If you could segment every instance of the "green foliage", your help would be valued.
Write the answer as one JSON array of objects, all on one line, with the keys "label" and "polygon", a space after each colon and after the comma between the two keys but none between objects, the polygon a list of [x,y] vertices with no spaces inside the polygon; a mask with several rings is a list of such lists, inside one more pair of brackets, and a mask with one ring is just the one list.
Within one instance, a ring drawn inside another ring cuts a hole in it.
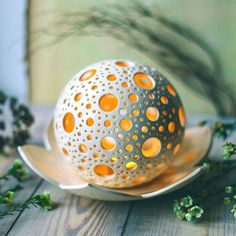
[{"label": "green foliage", "polygon": [[195,205],[194,201],[191,196],[187,195],[189,196],[184,197],[177,201],[175,199],[173,211],[177,218],[181,220],[185,220],[189,222],[191,222],[201,218],[204,212],[203,208],[197,205]]},{"label": "green foliage", "polygon": [[224,197],[224,203],[226,204],[230,204],[232,205],[231,212],[236,219],[236,190],[234,186],[226,186],[225,189],[226,197]]},{"label": "green foliage", "polygon": [[15,197],[15,193],[13,191],[9,191],[8,189],[8,191],[4,193],[0,193],[0,204],[11,204],[13,201]]},{"label": "green foliage", "polygon": [[48,211],[48,210],[52,210],[53,204],[53,203],[51,199],[50,193],[46,191],[42,194],[39,194],[32,197],[29,202],[31,202],[29,203],[35,206],[38,206]]},{"label": "green foliage", "polygon": [[39,207],[46,210],[47,211],[52,209],[53,207],[53,203],[49,192],[44,192],[43,194],[39,194],[31,197],[24,202],[19,204],[8,207],[5,211],[0,211],[0,218],[3,218],[4,216],[11,215],[16,212],[18,212],[26,208],[29,208],[30,206]]},{"label": "green foliage", "polygon": [[[23,163],[19,160],[15,160],[10,168],[7,172],[7,173],[0,177],[1,182],[2,181],[6,181],[10,179],[12,176],[17,182],[17,183],[14,187],[10,188],[3,192],[0,192],[0,205],[5,206],[4,210],[0,211],[0,218],[3,218],[5,216],[14,214],[14,213],[30,207],[30,206],[39,207],[48,211],[52,209],[53,207],[53,203],[49,192],[44,192],[43,194],[39,194],[32,196],[24,202],[18,204],[14,204],[14,200],[17,196],[16,192],[22,188],[20,184],[21,182],[29,176],[29,172],[26,168],[25,170]],[[0,184],[0,190],[2,186]]]},{"label": "green foliage", "polygon": [[7,173],[0,177],[0,180],[8,180],[11,176],[15,178],[19,181],[20,181],[28,177],[29,173],[28,169],[24,168],[23,163],[23,162],[19,160],[15,160],[10,168],[7,172]]},{"label": "green foliage", "polygon": [[[16,186],[10,187],[4,191],[0,191],[0,201],[1,207],[5,206],[4,210],[0,211],[0,218],[3,218],[4,216],[11,215],[18,211],[20,211],[31,206],[40,207],[46,210],[51,210],[53,205],[50,194],[49,192],[32,196],[28,199],[22,203],[14,204],[14,200],[16,197],[16,192],[22,188],[20,183],[29,176],[29,171],[24,167],[23,162],[19,160],[15,160],[12,165],[9,169],[4,175],[0,176],[0,181],[2,183],[11,179],[15,179],[17,182]],[[7,155],[9,154],[9,149],[15,149],[19,145],[25,144],[29,137],[29,127],[34,123],[34,118],[29,109],[24,104],[19,104],[17,99],[12,97],[8,97],[4,92],[0,90],[0,115],[2,115],[5,107],[9,110],[13,118],[12,127],[12,136],[0,136],[0,154]],[[0,122],[0,130],[5,130],[8,120],[1,119]],[[0,190],[4,187],[0,184]]]},{"label": "green foliage", "polygon": [[224,150],[223,154],[223,158],[226,160],[230,159],[232,155],[236,154],[236,145],[230,142],[226,142],[223,146]]},{"label": "green foliage", "polygon": [[236,219],[236,204],[234,204],[231,210],[231,212]]},{"label": "green foliage", "polygon": [[0,130],[5,130],[7,125],[11,119],[5,115],[4,114],[4,110],[7,109],[11,115],[13,120],[11,124],[9,124],[11,127],[12,131],[10,135],[8,134],[0,135],[0,154],[5,155],[5,156],[10,155],[12,150],[16,150],[15,149],[18,145],[22,145],[26,143],[30,136],[29,129],[32,124],[33,124],[34,120],[34,118],[30,111],[28,107],[24,105],[19,103],[17,99],[13,97],[8,97],[4,92],[0,90],[0,116],[3,115],[1,120],[0,118]]},{"label": "green foliage", "polygon": [[[174,212],[177,218],[181,219],[179,220],[193,221],[201,217],[207,205],[212,202],[214,198],[220,197],[224,192],[228,195],[224,198],[224,204],[232,204],[232,208],[231,211],[236,218],[236,196],[235,187],[230,185],[224,188],[223,190],[219,183],[219,182],[226,175],[236,168],[236,160],[230,160],[231,156],[236,153],[236,145],[230,142],[226,142],[223,147],[223,160],[215,161],[211,161],[206,157],[202,165],[204,173],[185,189],[187,196],[179,200],[175,200],[174,207]],[[224,140],[228,138],[233,131],[234,131],[236,127],[236,121],[225,123],[218,121],[214,122],[206,120],[199,123],[199,125],[210,125],[212,128],[214,136]]]},{"label": "green foliage", "polygon": [[212,120],[204,120],[200,122],[199,121],[199,126],[202,126],[207,125],[211,127],[213,132],[213,135],[224,140],[229,137],[232,133],[232,132],[236,130],[236,121],[231,122],[227,122],[217,121],[213,122]]}]

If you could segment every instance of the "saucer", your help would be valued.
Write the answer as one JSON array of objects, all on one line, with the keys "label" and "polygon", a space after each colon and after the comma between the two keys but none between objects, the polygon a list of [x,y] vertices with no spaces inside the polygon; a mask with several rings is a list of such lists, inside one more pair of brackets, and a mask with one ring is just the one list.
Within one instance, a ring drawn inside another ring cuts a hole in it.
[{"label": "saucer", "polygon": [[178,189],[193,181],[196,177],[200,175],[203,169],[202,167],[197,165],[207,154],[210,148],[212,140],[212,135],[209,127],[195,127],[186,129],[183,140],[181,150],[175,157],[164,173],[147,183],[130,188],[126,188],[118,189],[102,187],[85,181],[77,172],[70,162],[64,158],[60,152],[55,139],[52,120],[49,125],[43,140],[46,148],[34,145],[26,145],[18,147],[19,152],[26,163],[34,172],[46,180],[62,189],[84,197],[102,200],[115,201],[139,200],[163,195]]}]

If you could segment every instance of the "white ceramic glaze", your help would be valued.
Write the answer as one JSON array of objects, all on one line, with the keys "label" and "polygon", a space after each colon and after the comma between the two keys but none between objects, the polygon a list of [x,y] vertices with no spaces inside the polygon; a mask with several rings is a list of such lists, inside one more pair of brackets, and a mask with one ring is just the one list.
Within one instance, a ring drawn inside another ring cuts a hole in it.
[{"label": "white ceramic glaze", "polygon": [[161,175],[148,183],[130,188],[115,189],[102,187],[87,182],[80,177],[75,169],[65,157],[61,155],[54,136],[52,121],[48,128],[47,133],[44,138],[46,148],[40,147],[33,145],[25,145],[18,148],[21,155],[24,160],[31,169],[41,177],[62,189],[81,196],[95,199],[113,201],[119,201],[138,200],[162,195],[180,188],[189,183],[201,174],[202,168],[196,166],[203,158],[207,153],[211,145],[211,140],[212,138],[210,129],[207,127],[197,127],[186,129],[181,150],[167,170]]},{"label": "white ceramic glaze", "polygon": [[175,157],[181,148],[185,127],[185,113],[180,97],[171,82],[154,68],[144,64],[128,60],[106,60],[91,65],[79,71],[65,86],[59,97],[55,107],[54,120],[54,131],[58,146],[65,157],[70,160],[84,179],[102,187],[117,188],[125,188],[132,187],[149,182],[164,172],[168,167],[171,157]]}]

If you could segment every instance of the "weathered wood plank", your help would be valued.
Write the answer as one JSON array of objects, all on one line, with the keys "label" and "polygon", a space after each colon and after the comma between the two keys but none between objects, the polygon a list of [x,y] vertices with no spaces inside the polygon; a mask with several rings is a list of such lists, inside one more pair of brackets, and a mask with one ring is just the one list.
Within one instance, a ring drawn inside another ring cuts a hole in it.
[{"label": "weathered wood plank", "polygon": [[230,206],[225,206],[222,202],[218,202],[211,208],[207,221],[209,222],[209,226],[208,233],[210,236],[222,236],[220,235],[228,236],[232,236],[236,235],[236,220],[230,212]]},{"label": "weathered wood plank", "polygon": [[[0,155],[0,176],[1,176],[6,172],[9,167],[11,163],[14,159],[12,158],[8,158]],[[7,231],[11,225],[12,223],[15,219],[16,218],[11,218],[7,217],[9,218],[0,219],[0,235],[4,235]],[[0,186],[3,187],[1,183],[0,182]]]},{"label": "weathered wood plank", "polygon": [[[39,186],[40,182],[40,178],[33,174],[31,174],[29,178],[22,183],[23,189],[19,191],[19,194],[17,194],[17,198],[15,199],[15,203],[19,203],[24,201],[29,197],[30,197],[34,190]],[[4,217],[5,218],[0,219],[0,235],[5,235],[10,229],[12,225],[17,219],[20,216],[21,212],[17,212],[16,214]],[[7,171],[14,159],[14,158],[8,158],[1,157],[1,164],[0,171],[1,175]],[[6,186],[6,184],[13,184],[13,182],[11,181],[9,182],[1,184],[2,187]]]},{"label": "weathered wood plank", "polygon": [[178,193],[173,193],[163,197],[154,199],[147,200],[140,202],[135,202],[131,210],[123,235],[128,236],[132,235],[139,236],[152,235],[159,236],[190,236],[188,235],[201,236],[207,235],[212,236],[219,236],[223,235],[227,236],[231,236],[235,235],[236,229],[236,221],[230,212],[230,208],[224,206],[223,201],[218,201],[213,204],[207,211],[203,220],[197,223],[189,223],[180,221],[174,216],[172,212],[173,200],[181,198],[181,191],[178,191]]},{"label": "weathered wood plank", "polygon": [[[79,235],[121,235],[124,225],[126,221],[130,206],[130,203],[108,202],[96,201],[80,198],[61,191],[57,188],[45,182],[36,193],[41,193],[45,190],[49,190],[52,194],[53,200],[57,201],[61,206],[57,209],[48,213],[38,209],[25,209],[10,230],[9,235]],[[33,143],[40,142],[40,137],[42,134],[42,128],[50,118],[51,109],[41,109],[37,107],[34,107],[35,114],[37,114],[37,123],[33,128]]]},{"label": "weathered wood plank", "polygon": [[[9,235],[90,235],[142,235],[191,235],[233,235],[236,230],[236,226],[235,221],[229,212],[226,212],[224,205],[220,203],[213,207],[206,216],[204,221],[196,224],[191,224],[177,220],[172,213],[172,209],[173,199],[177,199],[181,197],[181,191],[158,198],[135,202],[109,202],[97,201],[81,198],[62,191],[48,183],[44,182],[39,188],[36,193],[42,193],[45,189],[51,192],[53,200],[59,203],[59,207],[53,211],[49,212],[44,212],[43,210],[34,208],[26,209],[17,216],[13,216],[9,217],[10,221],[3,227],[4,231],[0,230],[0,235],[4,235],[7,231]],[[33,142],[40,142],[42,132],[42,128],[50,118],[51,109],[41,109],[36,107],[34,110],[38,117],[38,121],[33,130],[34,137]],[[26,190],[29,195],[32,191],[35,181],[29,180],[28,187]],[[195,124],[206,116],[191,118],[189,124]],[[20,195],[25,199],[27,195]]]},{"label": "weathered wood plank", "polygon": [[190,224],[185,222],[181,222],[175,218],[172,212],[173,199],[178,198],[175,194],[169,194],[169,195],[158,198],[147,200],[140,202],[135,202],[131,210],[130,216],[127,222],[127,224],[123,235],[134,235],[139,236],[152,235],[161,236],[190,235],[191,232],[195,236],[201,235],[206,235],[207,227],[206,223],[194,224]]},{"label": "weathered wood plank", "polygon": [[46,236],[57,235],[57,236],[64,235],[70,236],[75,235],[106,235],[111,236],[121,235],[130,207],[130,202],[111,202],[97,201],[83,198],[67,193],[48,183],[44,182],[37,192],[40,193],[46,190],[50,191],[54,200],[59,204],[58,208],[52,211],[48,212],[38,209],[25,209],[16,223],[13,227],[8,235],[10,236],[21,235],[42,235]]},{"label": "weathered wood plank", "polygon": [[[180,199],[183,195],[183,189],[159,198],[147,200],[140,202],[135,202],[132,208],[124,231],[124,235],[132,235],[139,236],[150,235],[173,236],[177,235],[186,236],[192,235],[197,236],[209,235],[210,236],[222,236],[220,235],[230,236],[235,235],[236,229],[236,221],[230,212],[230,207],[226,207],[223,202],[223,196],[217,200],[215,199],[208,208],[205,213],[205,216],[201,222],[197,223],[192,223],[182,222],[176,219],[172,212],[172,208],[174,199]],[[222,158],[222,141],[216,140],[209,155],[213,159],[218,159]],[[236,172],[234,170],[217,183],[223,187],[228,184],[235,184]],[[235,143],[236,141],[236,132],[228,139]],[[193,122],[192,118],[191,122]]]},{"label": "weathered wood plank", "polygon": [[[15,203],[18,203],[23,202],[33,194],[41,184],[42,180],[37,176],[31,172],[29,178],[23,182],[22,183],[23,189],[18,192],[17,194],[17,198],[15,199]],[[32,128],[32,141],[36,143],[42,143],[42,137],[41,139],[42,129],[43,125],[45,125],[43,121],[45,117],[46,111],[48,115],[48,111],[47,109],[43,109],[44,112],[39,113],[37,109],[34,109],[34,113],[36,118],[36,121]],[[2,219],[0,219],[0,235],[5,235],[11,228],[14,223],[17,222],[18,217],[20,216],[21,212],[18,212],[13,215],[5,217]],[[8,169],[11,165],[12,162],[17,158],[21,159],[21,157],[17,154],[7,158],[6,157],[0,156],[0,175],[3,175]],[[3,181],[0,185],[4,188],[6,187],[6,184],[13,184],[13,182],[9,182],[5,183]]]}]

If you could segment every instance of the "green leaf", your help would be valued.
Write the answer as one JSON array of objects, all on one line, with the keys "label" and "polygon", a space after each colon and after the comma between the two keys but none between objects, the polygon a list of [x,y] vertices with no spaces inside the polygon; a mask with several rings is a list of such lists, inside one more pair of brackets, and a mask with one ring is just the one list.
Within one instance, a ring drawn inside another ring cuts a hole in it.
[{"label": "green leaf", "polygon": [[185,197],[180,200],[180,205],[186,207],[187,208],[192,206],[193,204],[193,199],[189,196]]}]

